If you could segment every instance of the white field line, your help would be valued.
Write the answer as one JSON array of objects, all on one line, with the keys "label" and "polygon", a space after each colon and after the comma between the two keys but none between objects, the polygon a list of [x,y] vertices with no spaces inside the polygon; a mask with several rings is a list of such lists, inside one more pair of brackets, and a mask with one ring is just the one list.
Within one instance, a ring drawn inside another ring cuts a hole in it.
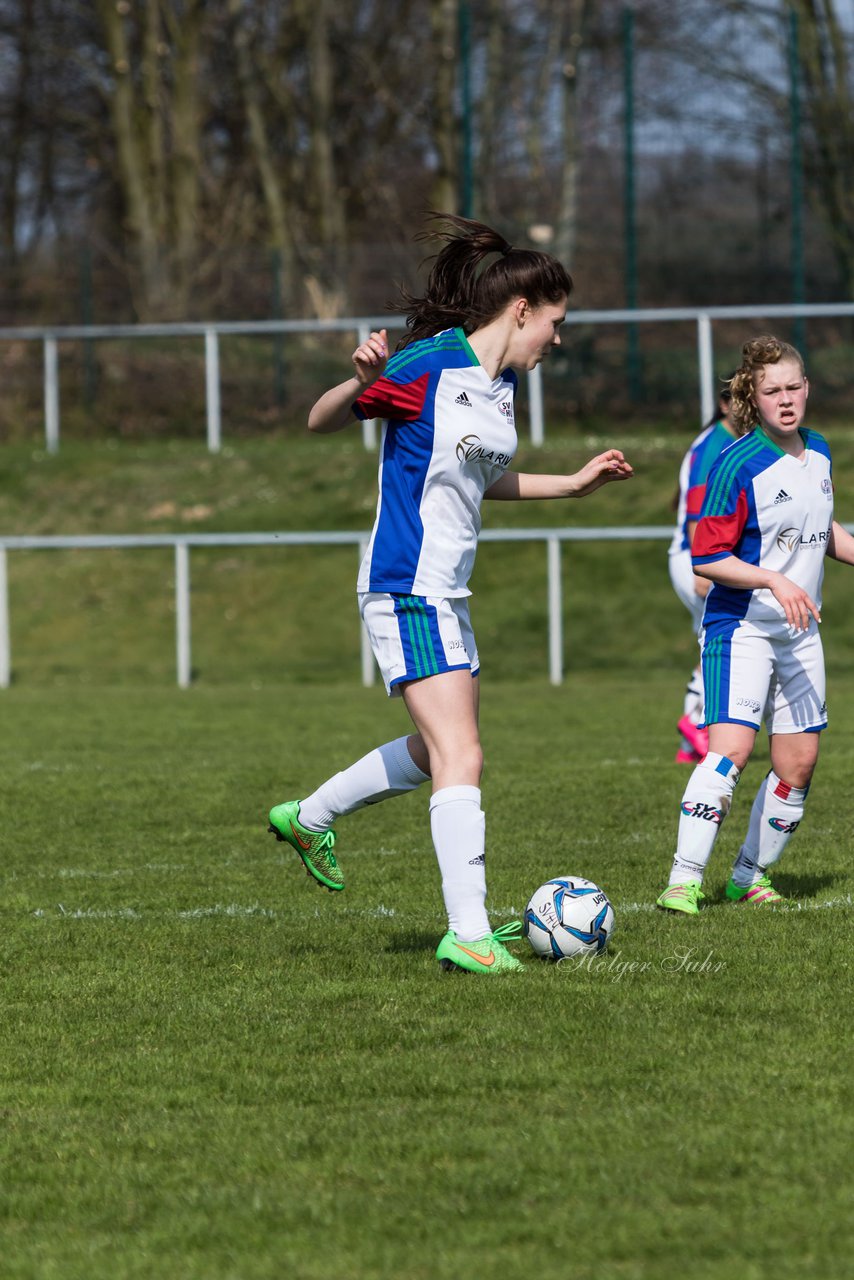
[{"label": "white field line", "polygon": [[[271,919],[290,918],[293,912],[281,913],[274,909],[260,905],[216,904],[183,909],[141,910],[134,908],[72,908],[59,903],[55,907],[35,909],[31,914],[37,918],[57,918],[81,920],[116,920],[139,921],[147,919],[164,919],[189,920],[216,917]],[[850,908],[854,903],[851,893],[824,900],[790,900],[782,911],[818,911]],[[341,905],[336,907],[336,914],[372,919],[405,917],[409,914],[380,904],[370,908],[354,908]],[[656,908],[653,902],[627,902],[615,905],[615,915],[655,912]],[[521,917],[522,911],[510,908],[491,912],[494,917],[508,919]],[[321,919],[326,918],[325,912],[315,906],[312,910],[298,913]]]},{"label": "white field line", "polygon": [[[784,907],[776,909],[783,911],[815,911],[829,909],[840,909],[854,905],[854,899],[850,893],[833,898],[824,900],[805,900],[787,899]],[[623,904],[615,909],[615,913],[633,913],[650,912],[658,910],[653,902],[638,903],[633,902]]]},{"label": "white field line", "polygon": [[165,864],[148,863],[141,866],[103,870],[76,868],[61,868],[54,870],[40,870],[37,874],[44,878],[49,878],[55,875],[67,879],[115,879],[145,872],[149,872],[157,874],[183,872],[190,869],[190,864]]},{"label": "white field line", "polygon": [[277,913],[271,909],[255,904],[246,907],[236,904],[218,904],[181,910],[146,911],[133,908],[72,908],[58,902],[53,909],[36,909],[32,914],[40,918],[46,917],[85,920],[142,920],[148,918],[194,919],[214,916],[275,918]]},{"label": "white field line", "polygon": [[[216,917],[273,919],[292,917],[292,912],[283,913],[261,905],[219,904],[182,909],[149,910],[133,908],[73,908],[58,902],[54,907],[36,909],[31,914],[37,918],[81,920],[117,920],[140,921],[148,919],[164,919],[189,920]],[[380,905],[372,908],[342,908],[337,913],[373,919],[394,917],[398,914],[395,909]],[[310,914],[317,918],[325,918],[324,914],[316,905],[311,912],[299,912],[304,916]]]},{"label": "white field line", "polygon": [[[854,898],[850,893],[824,900],[805,900],[787,899],[785,907],[776,909],[783,911],[815,911],[829,909],[843,909],[854,905]],[[657,912],[655,902],[648,902],[637,902],[613,903],[615,915]],[[514,908],[503,910],[494,910],[490,913],[494,916],[510,918],[523,916],[524,912]]]}]

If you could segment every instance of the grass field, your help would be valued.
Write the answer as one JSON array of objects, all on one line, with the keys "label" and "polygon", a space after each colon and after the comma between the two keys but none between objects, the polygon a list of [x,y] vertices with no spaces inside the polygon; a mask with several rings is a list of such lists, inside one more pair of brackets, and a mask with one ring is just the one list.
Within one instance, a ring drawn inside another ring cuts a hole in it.
[{"label": "grass field", "polygon": [[[483,717],[490,909],[497,923],[520,913],[532,888],[556,873],[581,873],[605,885],[617,910],[611,951],[595,966],[536,964],[498,981],[440,975],[432,953],[445,924],[422,792],[341,821],[339,849],[348,889],[332,897],[311,885],[292,853],[265,833],[265,810],[406,727],[401,706],[359,686],[350,554],[320,561],[211,557],[193,570],[198,683],[188,692],[173,688],[169,561],[148,553],[26,553],[10,557],[15,684],[0,694],[3,820],[0,1273],[11,1280],[279,1280],[435,1280],[475,1274],[533,1274],[548,1280],[761,1280],[851,1275],[851,775],[854,764],[853,583],[831,565],[824,609],[832,717],[806,818],[777,879],[795,908],[751,915],[722,900],[723,885],[768,755],[760,748],[720,838],[699,920],[666,918],[651,907],[669,865],[685,771],[672,764],[675,718],[692,649],[656,543],[621,552],[590,545],[567,563],[567,683],[547,686],[543,557],[493,546],[481,550],[474,614],[484,664]],[[188,448],[81,449],[35,461],[13,447],[0,460],[0,518],[5,532],[136,531],[184,527],[183,511],[202,529],[363,527],[370,461],[346,450],[322,477],[308,444],[283,458],[258,444],[214,461]],[[499,511],[519,523],[666,523],[677,443],[649,436],[637,438],[638,482],[580,504]],[[582,460],[584,440],[551,447],[540,466]]]}]

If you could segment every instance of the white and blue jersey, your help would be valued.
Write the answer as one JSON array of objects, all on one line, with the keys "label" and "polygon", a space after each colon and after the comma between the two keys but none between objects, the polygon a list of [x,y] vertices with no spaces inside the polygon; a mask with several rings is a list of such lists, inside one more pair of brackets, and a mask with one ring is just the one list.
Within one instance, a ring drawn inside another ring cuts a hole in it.
[{"label": "white and blue jersey", "polygon": [[[833,492],[831,458],[826,440],[812,430],[800,430],[807,450],[800,460],[783,451],[758,427],[723,451],[711,470],[693,544],[693,563],[696,568],[734,555],[749,564],[781,573],[804,589],[820,608],[825,558],[833,519]],[[782,635],[789,633],[785,612],[770,590],[737,588],[714,583],[708,595],[702,624],[707,636],[740,621],[760,623]]]},{"label": "white and blue jersey", "polygon": [[467,596],[481,524],[480,509],[484,493],[506,472],[517,447],[514,411],[516,375],[508,369],[493,379],[484,370],[461,329],[454,328],[409,345],[390,359],[383,375],[358,398],[353,410],[359,418],[385,418],[379,472],[379,493],[375,523],[358,578],[357,592],[444,598]]},{"label": "white and blue jersey", "polygon": [[705,495],[707,479],[713,464],[724,448],[733,443],[734,437],[721,421],[716,421],[708,426],[693,440],[682,461],[679,474],[679,493],[676,526],[670,548],[670,554],[675,555],[683,551],[690,551],[691,543],[688,532],[689,523],[698,521]]},{"label": "white and blue jersey", "polygon": [[706,482],[712,466],[723,449],[733,442],[734,437],[721,421],[715,421],[703,430],[693,441],[683,458],[679,474],[679,488],[676,525],[669,549],[668,564],[670,578],[676,594],[691,614],[695,630],[700,627],[705,601],[697,592],[691,557],[691,538],[688,531],[699,519],[706,488]]},{"label": "white and blue jersey", "polygon": [[[820,608],[824,565],[833,520],[833,491],[830,453],[826,441],[815,432],[801,430],[806,450],[800,460],[781,450],[759,427],[722,452],[708,478],[705,497],[693,544],[693,564],[706,565],[733,555],[746,563],[781,573],[804,589]],[[803,633],[790,627],[783,609],[770,590],[739,588],[714,583],[707,597],[702,630],[702,653],[706,723],[735,722],[757,730],[764,721],[769,734],[816,732],[826,727],[825,675],[821,639],[817,623],[812,619]]]}]

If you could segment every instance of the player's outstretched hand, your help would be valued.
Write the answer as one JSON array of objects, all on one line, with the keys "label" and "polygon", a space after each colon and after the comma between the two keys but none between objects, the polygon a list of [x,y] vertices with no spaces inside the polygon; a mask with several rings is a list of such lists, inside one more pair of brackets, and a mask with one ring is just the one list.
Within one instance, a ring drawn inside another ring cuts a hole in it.
[{"label": "player's outstretched hand", "polygon": [[623,453],[616,449],[610,449],[593,458],[572,477],[573,485],[573,496],[579,497],[587,495],[607,483],[630,479],[634,474],[633,469],[624,457]]},{"label": "player's outstretched hand", "polygon": [[817,606],[805,590],[784,575],[775,573],[770,584],[771,591],[783,608],[789,625],[796,631],[806,631],[810,624],[810,617],[814,618],[817,623],[821,623],[821,617]]},{"label": "player's outstretched hand", "polygon": [[366,388],[378,379],[384,371],[388,361],[388,339],[387,330],[372,331],[367,340],[359,345],[351,356],[357,378]]}]

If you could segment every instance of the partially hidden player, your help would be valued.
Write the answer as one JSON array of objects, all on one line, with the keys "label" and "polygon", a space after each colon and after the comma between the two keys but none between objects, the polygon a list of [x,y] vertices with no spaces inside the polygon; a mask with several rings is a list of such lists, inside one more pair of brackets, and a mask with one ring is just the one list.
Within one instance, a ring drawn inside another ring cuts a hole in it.
[{"label": "partially hidden player", "polygon": [[705,868],[763,720],[768,731],[772,766],[755,795],[747,832],[726,887],[726,899],[749,906],[774,906],[784,901],[769,876],[801,821],[827,718],[824,660],[819,625],[825,555],[854,566],[854,538],[834,520],[831,456],[824,437],[803,426],[809,389],[802,358],[796,349],[770,335],[745,343],[741,364],[730,382],[733,419],[741,438],[723,451],[711,471],[693,545],[693,568],[712,582],[703,618],[702,657],[710,751],[693,771],[682,799],[677,846],[668,886],[656,901],[659,908],[696,915]]},{"label": "partially hidden player", "polygon": [[[711,467],[718,456],[737,437],[731,418],[731,393],[727,384],[719,394],[716,412],[687,450],[680,465],[678,490],[676,498],[677,519],[668,557],[669,574],[675,592],[690,614],[695,635],[699,634],[710,581],[693,573],[692,545]],[[704,726],[704,702],[702,670],[698,652],[698,660],[685,689],[682,714],[676,726],[681,738],[675,759],[677,763],[697,764],[708,751],[708,731]]]},{"label": "partially hidden player", "polygon": [[481,522],[481,501],[584,497],[609,481],[627,480],[633,472],[620,450],[607,449],[572,475],[523,474],[510,469],[517,443],[514,417],[515,369],[532,370],[558,344],[572,282],[562,263],[546,253],[513,246],[482,222],[434,214],[442,247],[434,259],[423,298],[403,294],[400,309],[407,314],[407,335],[390,358],[386,330],[375,331],[352,353],[353,375],[321,396],[308,415],[311,432],[332,433],[361,418],[384,418],[376,519],[357,582],[360,611],[389,696],[402,696],[416,732],[386,743],[330,778],[305,799],[278,804],[270,811],[270,829],[294,847],[312,876],[332,891],[345,888],[334,850],[336,820],[377,801],[408,792],[432,778],[430,822],[449,925],[436,953],[442,968],[496,974],[521,968],[504,943],[518,932],[515,922],[493,931],[486,911],[485,826],[480,787],[483,759],[478,729],[479,663],[467,599]]}]

